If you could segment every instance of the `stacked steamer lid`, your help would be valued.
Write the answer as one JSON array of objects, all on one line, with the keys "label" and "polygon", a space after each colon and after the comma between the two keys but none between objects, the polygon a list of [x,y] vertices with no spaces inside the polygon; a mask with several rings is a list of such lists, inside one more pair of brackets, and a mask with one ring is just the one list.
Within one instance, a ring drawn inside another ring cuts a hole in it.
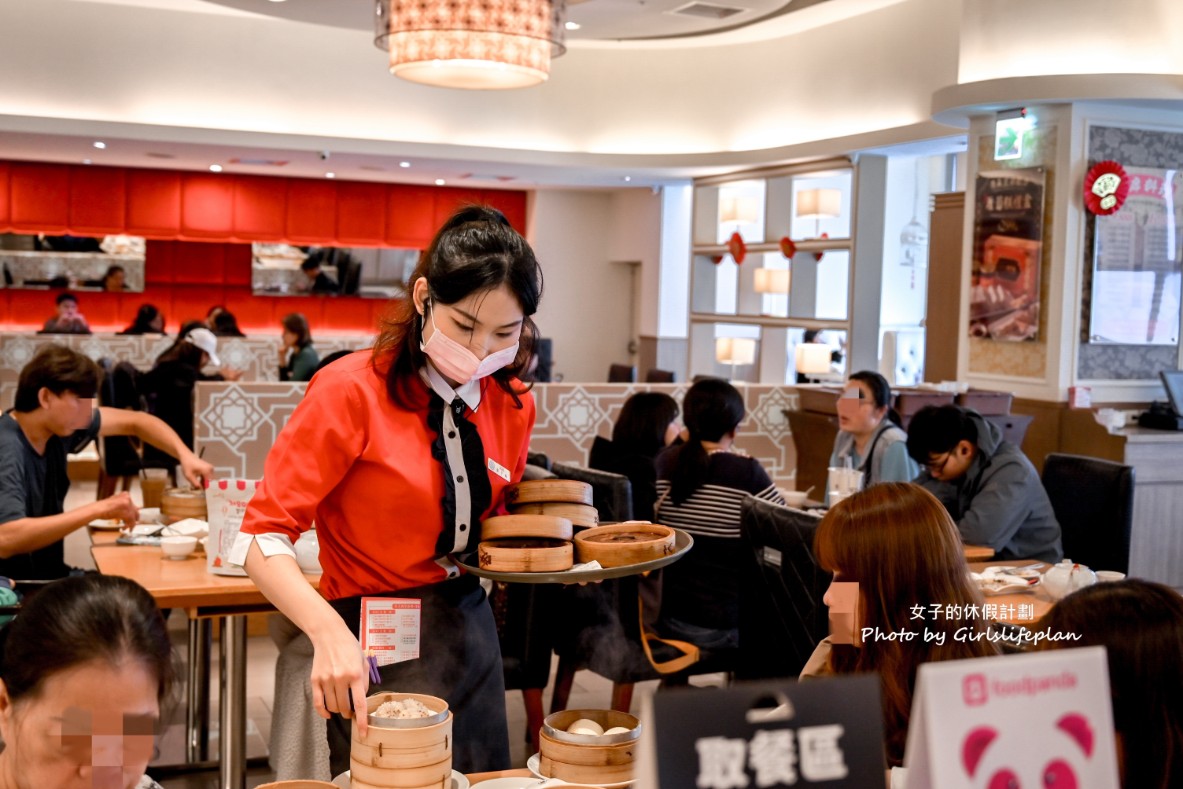
[{"label": "stacked steamer lid", "polygon": [[360,736],[355,722],[352,727],[350,774],[352,789],[451,789],[452,767],[452,713],[443,699],[423,694],[382,692],[367,698],[369,728],[365,737]]},{"label": "stacked steamer lid", "polygon": [[581,785],[617,784],[635,780],[635,760],[640,741],[641,727],[639,719],[627,713],[613,710],[584,709],[556,712],[545,718],[540,734],[539,772],[544,776]]},{"label": "stacked steamer lid", "polygon": [[558,572],[571,569],[574,561],[573,535],[574,525],[593,524],[599,521],[592,503],[591,485],[577,481],[559,480],[535,480],[518,483],[506,489],[505,501],[513,514],[488,518],[482,522],[482,541],[478,547],[478,562],[482,569],[501,572]]}]

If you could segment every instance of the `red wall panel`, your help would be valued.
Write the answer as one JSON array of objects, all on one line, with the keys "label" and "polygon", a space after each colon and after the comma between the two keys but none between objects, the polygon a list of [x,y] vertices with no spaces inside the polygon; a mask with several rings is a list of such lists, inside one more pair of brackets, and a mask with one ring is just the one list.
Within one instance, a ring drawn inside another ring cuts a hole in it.
[{"label": "red wall panel", "polygon": [[204,320],[211,306],[225,303],[225,289],[219,286],[185,285],[174,285],[171,289],[171,298],[167,313],[169,322],[178,328],[181,323],[192,320]]},{"label": "red wall panel", "polygon": [[10,188],[10,171],[11,167],[8,162],[0,161],[0,229],[8,228],[11,220],[10,209],[11,203],[9,194]]},{"label": "red wall panel", "polygon": [[83,235],[93,234],[100,235],[121,233],[126,225],[126,171],[122,168],[81,166],[72,168],[69,202],[69,225],[73,233]]},{"label": "red wall panel", "polygon": [[223,276],[223,283],[228,286],[241,286],[249,289],[251,285],[252,246],[248,243],[236,243],[234,244],[225,244],[225,254]]},{"label": "red wall panel", "polygon": [[436,230],[435,215],[435,197],[439,190],[431,187],[392,185],[389,189],[387,199],[387,215],[386,244],[396,247],[425,248]]},{"label": "red wall panel", "polygon": [[11,223],[14,228],[29,232],[43,231],[58,234],[66,232],[69,225],[69,206],[70,168],[65,165],[17,162],[12,164],[10,175]]},{"label": "red wall panel", "polygon": [[182,178],[182,196],[181,235],[190,238],[206,238],[223,240],[232,235],[234,221],[234,179],[217,174],[186,173]]},{"label": "red wall panel", "polygon": [[472,204],[482,204],[482,192],[476,189],[442,188],[437,190],[437,194],[435,202],[435,214],[433,232],[446,222],[459,208]]},{"label": "red wall panel", "polygon": [[35,326],[40,328],[46,320],[55,314],[56,310],[55,300],[58,291],[7,289],[11,323],[21,326]]},{"label": "red wall panel", "polygon": [[162,238],[177,238],[181,228],[181,182],[180,173],[168,171],[129,169],[127,177],[128,203],[127,212],[127,232],[131,234]]},{"label": "red wall panel", "polygon": [[285,229],[287,191],[282,181],[276,178],[256,176],[234,176],[234,212],[233,235],[240,240],[278,241],[284,237]]},{"label": "red wall panel", "polygon": [[383,184],[352,182],[342,182],[338,184],[337,199],[337,241],[342,245],[382,246],[385,242],[386,205],[387,186]]},{"label": "red wall panel", "polygon": [[526,231],[526,218],[527,214],[525,193],[519,191],[497,190],[485,190],[482,194],[482,202],[500,210],[506,217],[510,223],[519,233],[524,235]]},{"label": "red wall panel", "polygon": [[223,285],[223,276],[225,260],[225,248],[230,245],[218,243],[194,243],[174,242],[176,249],[174,276],[174,283],[190,285]]},{"label": "red wall panel", "polygon": [[287,182],[286,235],[291,242],[299,244],[325,244],[336,238],[336,210],[337,192],[336,185],[332,182],[294,179]]},{"label": "red wall panel", "polygon": [[371,309],[374,303],[386,303],[382,301],[350,297],[341,297],[329,299],[323,299],[320,324],[312,326],[315,338],[317,329],[363,333],[369,333],[376,330],[376,324],[373,320]]}]

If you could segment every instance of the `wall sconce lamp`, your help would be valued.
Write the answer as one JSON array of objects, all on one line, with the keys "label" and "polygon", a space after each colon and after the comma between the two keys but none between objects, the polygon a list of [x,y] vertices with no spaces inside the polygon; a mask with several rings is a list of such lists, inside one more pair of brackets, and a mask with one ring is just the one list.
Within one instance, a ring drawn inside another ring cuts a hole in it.
[{"label": "wall sconce lamp", "polygon": [[751,338],[717,337],[715,343],[715,356],[718,363],[730,365],[732,369],[731,376],[732,381],[736,379],[736,366],[741,365],[750,365],[755,362],[756,340]]},{"label": "wall sconce lamp", "polygon": [[831,371],[831,363],[832,349],[827,345],[816,343],[799,343],[795,349],[795,366],[798,373],[804,376],[815,376],[827,374]]},{"label": "wall sconce lamp", "polygon": [[835,218],[841,215],[841,191],[837,189],[808,189],[797,192],[795,214],[797,218],[815,218],[815,238],[820,236],[820,218]]}]

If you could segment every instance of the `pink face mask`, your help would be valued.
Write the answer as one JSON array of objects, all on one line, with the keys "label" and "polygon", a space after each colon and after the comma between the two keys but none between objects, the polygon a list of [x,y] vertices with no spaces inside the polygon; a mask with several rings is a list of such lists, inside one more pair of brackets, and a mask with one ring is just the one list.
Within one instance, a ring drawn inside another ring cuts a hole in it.
[{"label": "pink face mask", "polygon": [[434,321],[434,310],[430,310],[433,329],[432,337],[425,343],[421,342],[420,348],[430,359],[441,374],[460,385],[486,377],[512,363],[516,357],[519,347],[518,343],[479,359],[468,348],[453,340],[438,329]]}]

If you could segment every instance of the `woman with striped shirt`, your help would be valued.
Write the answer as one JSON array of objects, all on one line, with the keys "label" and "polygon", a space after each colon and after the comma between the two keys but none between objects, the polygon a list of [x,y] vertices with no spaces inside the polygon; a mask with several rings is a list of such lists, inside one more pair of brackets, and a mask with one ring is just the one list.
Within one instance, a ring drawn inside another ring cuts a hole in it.
[{"label": "woman with striped shirt", "polygon": [[746,415],[741,394],[729,383],[720,379],[706,379],[694,384],[683,399],[683,422],[689,434],[688,442],[668,449],[657,457],[657,522],[684,530],[694,536],[695,545],[685,558],[664,569],[662,611],[658,630],[664,636],[687,640],[705,649],[726,649],[738,646],[739,578],[741,570],[740,505],[748,494],[780,504],[785,503],[764,468],[755,460],[733,449],[737,428]]}]

